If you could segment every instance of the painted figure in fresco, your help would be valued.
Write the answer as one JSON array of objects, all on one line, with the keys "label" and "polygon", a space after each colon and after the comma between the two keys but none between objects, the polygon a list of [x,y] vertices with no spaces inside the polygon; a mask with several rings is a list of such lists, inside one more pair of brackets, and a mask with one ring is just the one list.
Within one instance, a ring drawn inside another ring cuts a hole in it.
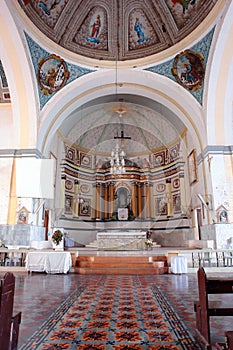
[{"label": "painted figure in fresco", "polygon": [[96,19],[92,26],[91,37],[93,38],[97,38],[99,34],[99,31],[101,26],[101,22],[100,15],[97,15]]},{"label": "painted figure in fresco", "polygon": [[56,8],[59,4],[61,0],[53,0],[51,4],[50,3],[50,7],[48,3],[46,3],[46,0],[42,1],[39,1],[38,3],[38,7],[41,8],[44,13],[48,16],[50,16],[50,11]]},{"label": "painted figure in fresco", "polygon": [[138,38],[137,42],[139,43],[143,43],[143,42],[148,40],[145,36],[144,32],[142,28],[142,24],[139,19],[138,17],[137,17],[134,24],[134,29],[136,33]]},{"label": "painted figure in fresco", "polygon": [[192,67],[190,63],[186,62],[185,63],[184,62],[182,66],[183,68],[183,72],[181,74],[181,79],[183,78],[187,83],[191,83],[195,80],[194,77],[192,70]]},{"label": "painted figure in fresco", "polygon": [[91,42],[98,44],[99,43],[98,36],[100,31],[101,25],[101,19],[99,14],[98,14],[94,22],[91,26],[92,27],[91,31],[91,35],[85,39],[88,41]]},{"label": "painted figure in fresco", "polygon": [[183,14],[185,14],[185,11],[188,9],[189,5],[194,5],[196,2],[196,0],[172,0],[173,4],[174,4],[178,3],[182,5],[183,9]]}]

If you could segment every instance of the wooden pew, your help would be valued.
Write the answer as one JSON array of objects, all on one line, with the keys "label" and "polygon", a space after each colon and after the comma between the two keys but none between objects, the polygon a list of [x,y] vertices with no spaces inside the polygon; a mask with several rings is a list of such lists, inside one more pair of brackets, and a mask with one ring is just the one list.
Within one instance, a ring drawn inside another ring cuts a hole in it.
[{"label": "wooden pew", "polygon": [[210,316],[233,316],[233,303],[230,304],[230,306],[226,305],[223,301],[217,300],[215,301],[209,300],[209,294],[220,294],[233,293],[233,276],[229,277],[211,277],[207,278],[204,268],[200,267],[197,274],[198,280],[198,284],[199,300],[194,303],[194,309],[196,313],[196,319],[197,335],[199,339],[203,344],[207,350],[211,349],[210,344]]},{"label": "wooden pew", "polygon": [[17,350],[19,329],[19,325],[21,321],[21,312],[16,315],[17,316],[12,316],[13,312],[13,308],[15,285],[15,278],[13,274],[8,272],[4,276],[0,278],[0,350]]},{"label": "wooden pew", "polygon": [[216,350],[233,350],[233,331],[226,331],[225,334],[225,342],[223,343],[216,343],[215,348],[216,346]]}]

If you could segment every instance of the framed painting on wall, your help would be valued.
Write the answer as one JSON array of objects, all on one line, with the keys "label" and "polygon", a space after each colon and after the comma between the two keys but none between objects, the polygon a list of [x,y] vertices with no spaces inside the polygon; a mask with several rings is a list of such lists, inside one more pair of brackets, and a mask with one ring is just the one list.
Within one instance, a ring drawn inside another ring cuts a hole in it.
[{"label": "framed painting on wall", "polygon": [[163,197],[158,197],[160,198],[156,198],[156,215],[167,215],[168,213],[167,207],[167,203],[165,203]]},{"label": "framed painting on wall", "polygon": [[82,203],[79,203],[79,216],[90,216],[91,214],[91,208],[90,203],[91,203],[90,199],[84,199]]},{"label": "framed painting on wall", "polygon": [[196,151],[194,148],[190,153],[188,157],[188,161],[189,177],[190,185],[196,182],[197,182],[198,178],[197,177],[197,172],[196,155]]}]

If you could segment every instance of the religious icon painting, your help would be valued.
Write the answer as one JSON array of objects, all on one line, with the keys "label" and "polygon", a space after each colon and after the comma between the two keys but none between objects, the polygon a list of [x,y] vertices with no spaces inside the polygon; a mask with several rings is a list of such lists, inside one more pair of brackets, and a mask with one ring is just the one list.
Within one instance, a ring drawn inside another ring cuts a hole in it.
[{"label": "religious icon painting", "polygon": [[130,14],[129,21],[129,40],[128,44],[129,50],[133,50],[143,46],[150,46],[155,43],[158,42],[158,38],[155,31],[144,12],[140,9],[136,9]]},{"label": "religious icon painting", "polygon": [[167,207],[167,203],[164,202],[164,198],[162,197],[158,197],[160,198],[156,198],[156,215],[167,215],[168,213]]},{"label": "religious icon painting", "polygon": [[58,56],[54,54],[40,60],[38,64],[38,68],[37,77],[39,85],[41,90],[44,95],[48,95],[58,91],[64,86],[69,78],[70,74],[68,70],[66,62]]},{"label": "religious icon painting", "polygon": [[90,216],[91,214],[91,208],[90,203],[91,205],[91,200],[89,199],[82,199],[84,200],[80,203],[79,204],[79,215],[82,216]]},{"label": "religious icon painting", "polygon": [[79,28],[74,38],[74,42],[78,44],[83,47],[88,47],[100,50],[108,51],[108,34],[107,36],[108,28],[108,23],[106,10],[100,6],[94,6]]},{"label": "religious icon painting", "polygon": [[182,212],[181,211],[181,201],[180,194],[177,194],[173,195],[173,208],[174,214]]},{"label": "religious icon painting", "polygon": [[72,196],[66,195],[65,196],[65,213],[67,214],[71,214],[72,212]]},{"label": "religious icon painting", "polygon": [[175,57],[172,72],[173,75],[179,84],[191,91],[195,91],[202,87],[205,73],[204,58],[200,53],[196,53],[190,50],[186,50],[182,52]]}]

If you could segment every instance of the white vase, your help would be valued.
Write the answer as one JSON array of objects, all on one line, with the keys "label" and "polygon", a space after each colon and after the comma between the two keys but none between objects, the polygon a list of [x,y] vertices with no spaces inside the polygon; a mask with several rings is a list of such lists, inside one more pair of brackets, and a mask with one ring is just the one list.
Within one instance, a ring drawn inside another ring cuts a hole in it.
[{"label": "white vase", "polygon": [[52,245],[53,249],[59,251],[63,251],[64,249],[64,236],[61,241],[60,241],[58,245],[52,241]]}]

